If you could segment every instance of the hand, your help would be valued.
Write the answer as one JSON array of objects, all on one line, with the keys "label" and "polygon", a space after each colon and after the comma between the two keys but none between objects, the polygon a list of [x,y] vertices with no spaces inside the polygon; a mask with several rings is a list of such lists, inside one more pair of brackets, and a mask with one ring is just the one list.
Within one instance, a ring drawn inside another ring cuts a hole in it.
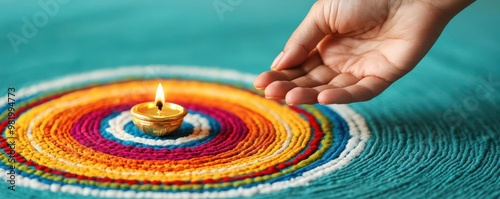
[{"label": "hand", "polygon": [[461,10],[472,2],[468,0],[434,1],[418,0],[320,0],[313,5],[309,13],[292,35],[281,52],[272,64],[272,71],[265,72],[258,76],[254,84],[257,89],[265,89],[266,98],[283,99],[290,105],[319,103],[323,104],[348,103],[368,100],[378,95],[393,83],[411,70],[422,58],[432,46],[448,22]]}]

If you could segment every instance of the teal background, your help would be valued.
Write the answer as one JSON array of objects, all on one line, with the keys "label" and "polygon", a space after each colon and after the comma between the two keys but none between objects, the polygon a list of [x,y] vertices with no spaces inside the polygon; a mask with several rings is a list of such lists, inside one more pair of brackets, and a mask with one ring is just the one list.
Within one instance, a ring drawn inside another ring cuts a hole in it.
[{"label": "teal background", "polygon": [[[500,198],[500,5],[500,1],[485,0],[476,2],[453,19],[432,49],[415,69],[372,101],[351,104],[353,108],[366,118],[373,135],[361,155],[344,168],[321,179],[304,188],[296,188],[262,196],[272,198],[286,194],[290,197],[307,197],[392,198]],[[232,69],[255,74],[265,71],[284,45],[289,36],[305,15],[314,1],[284,0],[242,0],[240,4],[231,5],[225,0],[219,1],[231,6],[232,10],[223,13],[221,18],[213,5],[214,1],[177,0],[173,1],[70,1],[59,9],[27,44],[19,44],[19,52],[15,52],[7,37],[10,32],[20,35],[24,16],[31,21],[34,14],[43,10],[36,1],[0,0],[0,92],[5,95],[9,86],[20,88],[66,75],[104,68],[132,65],[166,64],[171,65],[194,65]],[[64,194],[54,195],[33,191],[28,194],[20,190],[14,194],[7,192],[6,185],[2,180],[0,184],[0,196],[6,194],[8,198],[70,197]]]}]

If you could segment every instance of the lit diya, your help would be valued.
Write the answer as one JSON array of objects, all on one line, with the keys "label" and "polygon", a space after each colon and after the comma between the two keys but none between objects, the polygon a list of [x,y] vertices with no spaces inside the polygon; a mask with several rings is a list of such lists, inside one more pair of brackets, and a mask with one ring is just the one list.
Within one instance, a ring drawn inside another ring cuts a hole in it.
[{"label": "lit diya", "polygon": [[160,82],[157,89],[155,100],[154,102],[147,102],[138,104],[132,107],[130,111],[132,118],[133,123],[142,131],[147,134],[155,136],[164,136],[173,132],[179,128],[182,125],[183,119],[187,114],[187,110],[181,106],[173,103],[165,102],[164,91]]}]

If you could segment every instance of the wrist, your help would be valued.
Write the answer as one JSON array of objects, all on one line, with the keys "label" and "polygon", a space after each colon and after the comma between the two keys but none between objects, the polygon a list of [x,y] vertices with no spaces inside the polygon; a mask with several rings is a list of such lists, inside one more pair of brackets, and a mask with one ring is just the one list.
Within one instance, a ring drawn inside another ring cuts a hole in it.
[{"label": "wrist", "polygon": [[475,1],[476,0],[421,0],[421,1],[430,5],[441,11],[444,14],[451,18],[455,16],[456,15]]}]

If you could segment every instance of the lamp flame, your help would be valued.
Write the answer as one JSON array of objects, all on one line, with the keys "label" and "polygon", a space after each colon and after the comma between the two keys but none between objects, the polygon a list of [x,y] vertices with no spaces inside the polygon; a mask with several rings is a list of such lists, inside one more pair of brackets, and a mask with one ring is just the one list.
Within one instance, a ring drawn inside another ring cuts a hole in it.
[{"label": "lamp flame", "polygon": [[165,100],[163,88],[160,82],[157,88],[155,100],[155,103],[158,108],[159,111],[161,111],[164,104],[165,104]]}]

